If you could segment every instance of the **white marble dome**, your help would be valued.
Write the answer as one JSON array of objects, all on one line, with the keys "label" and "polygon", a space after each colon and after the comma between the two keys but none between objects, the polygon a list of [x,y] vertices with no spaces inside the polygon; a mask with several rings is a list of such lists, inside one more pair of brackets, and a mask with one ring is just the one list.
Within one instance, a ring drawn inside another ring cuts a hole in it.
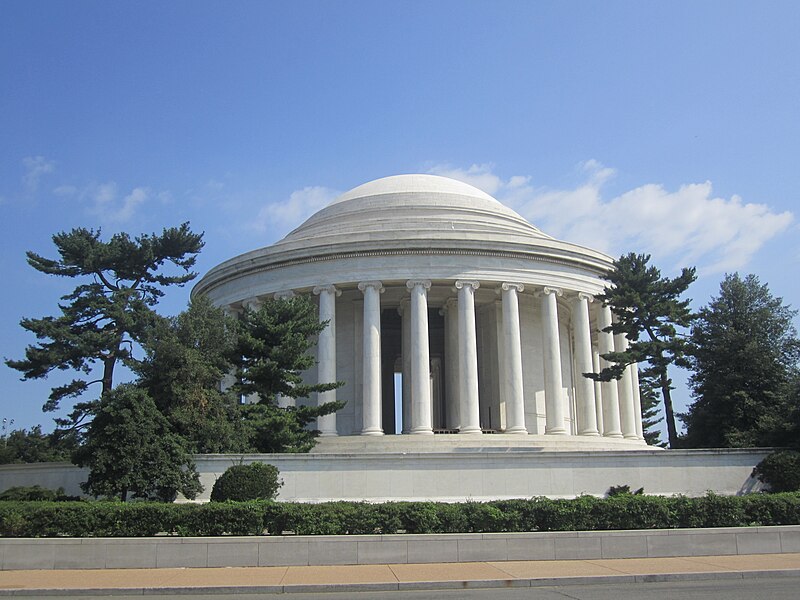
[{"label": "white marble dome", "polygon": [[[548,236],[511,209],[481,190],[463,182],[437,175],[409,174],[386,177],[363,184],[341,195],[275,244],[249,252],[225,262],[211,270],[197,285],[196,291],[209,294],[224,304],[241,300],[226,293],[231,275],[270,271],[281,267],[281,276],[277,278],[262,276],[261,281],[270,280],[270,292],[316,285],[320,270],[314,269],[312,278],[302,281],[286,280],[283,267],[308,262],[329,261],[377,252],[384,256],[474,255],[552,262],[561,266],[579,266],[592,272],[591,293],[603,289],[596,276],[611,267],[611,258],[602,253]],[[526,264],[522,269],[525,281],[533,277],[540,284],[554,284],[549,273],[543,280]],[[386,261],[382,261],[377,270],[368,274],[371,279],[382,279],[385,275]],[[398,276],[410,275],[408,258],[399,262]],[[482,275],[476,263],[461,275]],[[460,273],[445,271],[442,276],[449,277]],[[234,295],[242,294],[238,281]],[[507,267],[516,270],[516,264],[507,263]]]},{"label": "white marble dome", "polygon": [[481,190],[460,181],[433,175],[398,175],[369,182],[341,195],[327,207],[314,215],[279,243],[280,247],[296,244],[313,245],[378,241],[409,241],[414,240],[458,242],[489,238],[498,243],[524,243],[549,238],[512,210]]},{"label": "white marble dome", "polygon": [[[370,181],[343,194],[276,243],[233,258],[212,269],[198,283],[192,293],[208,295],[214,303],[236,312],[267,298],[293,294],[319,296],[321,318],[332,322],[319,341],[319,367],[306,374],[309,381],[345,381],[345,385],[334,393],[348,405],[319,426],[325,436],[381,435],[388,433],[491,433],[528,435],[528,440],[566,436],[581,447],[643,445],[636,373],[607,385],[595,384],[581,375],[597,368],[598,354],[614,348],[612,336],[598,332],[610,313],[590,300],[605,288],[602,276],[613,264],[606,254],[549,236],[490,195],[466,183],[435,175],[407,174]],[[402,398],[395,393],[395,379],[402,379]]]}]

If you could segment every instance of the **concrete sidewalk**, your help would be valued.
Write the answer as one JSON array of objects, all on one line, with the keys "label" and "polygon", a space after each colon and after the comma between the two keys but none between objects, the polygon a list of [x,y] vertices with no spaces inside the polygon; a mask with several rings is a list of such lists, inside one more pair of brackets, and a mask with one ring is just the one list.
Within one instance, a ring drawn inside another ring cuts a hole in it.
[{"label": "concrete sidewalk", "polygon": [[800,574],[800,553],[621,559],[568,560],[324,566],[128,569],[77,570],[21,570],[0,572],[0,596],[49,595],[60,596],[101,592],[135,594],[144,592],[194,594],[212,591],[224,592],[269,593],[338,591],[380,591],[453,588],[524,587],[582,583],[658,581],[672,580],[768,577]]}]

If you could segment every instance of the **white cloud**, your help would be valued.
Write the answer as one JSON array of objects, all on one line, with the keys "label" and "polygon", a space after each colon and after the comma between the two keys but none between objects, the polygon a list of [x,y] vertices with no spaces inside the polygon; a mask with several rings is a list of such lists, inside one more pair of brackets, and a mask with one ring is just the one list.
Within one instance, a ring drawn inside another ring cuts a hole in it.
[{"label": "white cloud", "polygon": [[76,195],[79,191],[76,186],[64,184],[57,187],[53,189],[53,193],[58,196],[65,197],[71,197]]},{"label": "white cloud", "polygon": [[[119,193],[117,183],[112,181],[104,183],[92,183],[82,188],[70,185],[60,185],[53,190],[53,194],[66,198],[74,198],[86,205],[86,212],[96,217],[101,224],[115,225],[127,222],[135,215],[140,206],[154,197],[147,187],[135,187],[130,192],[123,196]],[[155,197],[163,203],[171,202],[170,192],[159,192]]]},{"label": "white cloud", "polygon": [[651,253],[657,262],[669,262],[673,267],[695,265],[704,273],[715,273],[742,268],[767,241],[786,230],[795,218],[791,212],[776,213],[764,204],[745,203],[738,195],[727,199],[714,196],[711,182],[685,184],[671,192],[659,184],[646,184],[607,199],[602,192],[603,186],[616,172],[593,159],[580,165],[584,181],[572,189],[547,189],[534,187],[527,176],[513,176],[506,181],[494,174],[491,165],[473,165],[467,169],[436,167],[430,171],[467,182],[493,195],[514,209],[544,232],[557,238],[588,246],[616,256],[629,251]]},{"label": "white cloud", "polygon": [[250,227],[260,232],[269,230],[279,235],[283,234],[291,227],[295,227],[316,212],[327,205],[342,192],[319,186],[309,186],[292,192],[287,200],[268,204],[261,209],[254,220],[250,223]]},{"label": "white cloud", "polygon": [[56,164],[42,156],[36,156],[34,157],[27,157],[23,158],[22,162],[25,169],[25,173],[22,178],[23,185],[27,191],[32,193],[37,191],[39,184],[41,178],[45,175],[53,172]]},{"label": "white cloud", "polygon": [[[467,169],[455,168],[449,165],[438,165],[430,169],[430,173],[462,181],[480,189],[493,196],[499,192],[503,187],[510,187],[510,184],[518,185],[520,177],[513,177],[507,182],[503,182],[499,176],[495,175],[492,171],[494,166],[490,164],[473,164]],[[524,177],[520,179],[527,181]]]}]

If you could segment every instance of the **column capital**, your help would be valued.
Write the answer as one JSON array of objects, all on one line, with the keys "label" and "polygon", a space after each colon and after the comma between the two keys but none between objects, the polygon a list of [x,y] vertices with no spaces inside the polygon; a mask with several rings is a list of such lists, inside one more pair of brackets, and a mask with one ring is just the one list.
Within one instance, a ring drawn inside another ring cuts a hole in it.
[{"label": "column capital", "polygon": [[431,281],[426,279],[413,279],[407,281],[406,286],[409,290],[411,290],[418,286],[422,287],[426,290],[430,289],[431,285]]},{"label": "column capital", "polygon": [[453,297],[449,297],[451,298],[447,298],[442,307],[442,311],[447,312],[453,310],[453,311],[457,310],[458,302],[457,298]]},{"label": "column capital", "polygon": [[584,292],[578,292],[577,295],[577,299],[580,300],[585,300],[589,303],[595,302],[594,301],[594,295]]},{"label": "column capital", "polygon": [[328,284],[326,285],[319,285],[314,287],[312,291],[313,295],[319,295],[323,292],[334,294],[338,297],[342,294],[341,290],[337,289],[334,284]]},{"label": "column capital", "polygon": [[253,297],[242,300],[242,305],[244,309],[257,310],[262,303],[262,300],[258,297]]},{"label": "column capital", "polygon": [[501,291],[505,291],[516,290],[516,292],[520,293],[524,291],[524,284],[520,283],[512,282],[503,282],[500,286]]},{"label": "column capital", "polygon": [[397,308],[398,315],[403,316],[409,309],[411,300],[410,297],[402,297]]},{"label": "column capital", "polygon": [[545,286],[540,290],[534,294],[538,297],[553,294],[558,297],[563,297],[563,291],[559,288],[549,286]]},{"label": "column capital", "polygon": [[241,313],[242,309],[235,307],[232,305],[222,305],[221,309],[224,315],[231,317],[236,317]]},{"label": "column capital", "polygon": [[282,300],[291,299],[295,297],[294,291],[290,290],[286,290],[284,291],[276,292],[273,297],[277,300]]},{"label": "column capital", "polygon": [[358,289],[363,292],[365,292],[367,288],[372,288],[382,294],[385,290],[381,281],[374,280],[372,281],[366,281],[358,283]]},{"label": "column capital", "polygon": [[454,285],[457,290],[461,290],[463,288],[471,288],[473,291],[478,289],[480,286],[480,282],[475,280],[457,280]]}]

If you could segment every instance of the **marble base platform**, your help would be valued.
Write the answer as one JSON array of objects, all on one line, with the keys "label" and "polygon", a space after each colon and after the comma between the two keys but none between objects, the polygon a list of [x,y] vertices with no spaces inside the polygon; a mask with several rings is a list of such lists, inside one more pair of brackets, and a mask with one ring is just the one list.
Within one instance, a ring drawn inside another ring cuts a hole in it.
[{"label": "marble base platform", "polygon": [[[735,495],[760,490],[760,483],[751,477],[752,468],[769,453],[769,449],[670,450],[648,448],[621,450],[561,450],[516,446],[456,446],[446,449],[409,451],[401,445],[405,442],[385,439],[380,444],[399,444],[393,451],[376,452],[357,447],[336,453],[320,452],[336,445],[359,443],[343,438],[329,444],[326,440],[314,454],[199,455],[194,458],[205,490],[197,500],[207,501],[215,480],[231,465],[259,461],[276,465],[283,481],[279,497],[283,501],[318,502],[338,500],[353,500],[374,502],[408,500],[454,501],[539,497],[567,498],[585,494],[604,496],[611,486],[628,485],[633,489],[644,488],[646,494],[698,496],[710,490],[720,494]],[[36,484],[51,488],[63,487],[68,494],[80,494],[79,483],[86,479],[86,471],[66,463],[44,463],[36,465],[0,465],[0,491],[12,486]]]},{"label": "marble base platform", "polygon": [[543,451],[621,451],[646,449],[661,452],[661,447],[648,447],[644,441],[591,436],[520,435],[499,433],[478,435],[440,434],[432,435],[400,435],[320,437],[311,454],[390,453],[470,452]]}]

